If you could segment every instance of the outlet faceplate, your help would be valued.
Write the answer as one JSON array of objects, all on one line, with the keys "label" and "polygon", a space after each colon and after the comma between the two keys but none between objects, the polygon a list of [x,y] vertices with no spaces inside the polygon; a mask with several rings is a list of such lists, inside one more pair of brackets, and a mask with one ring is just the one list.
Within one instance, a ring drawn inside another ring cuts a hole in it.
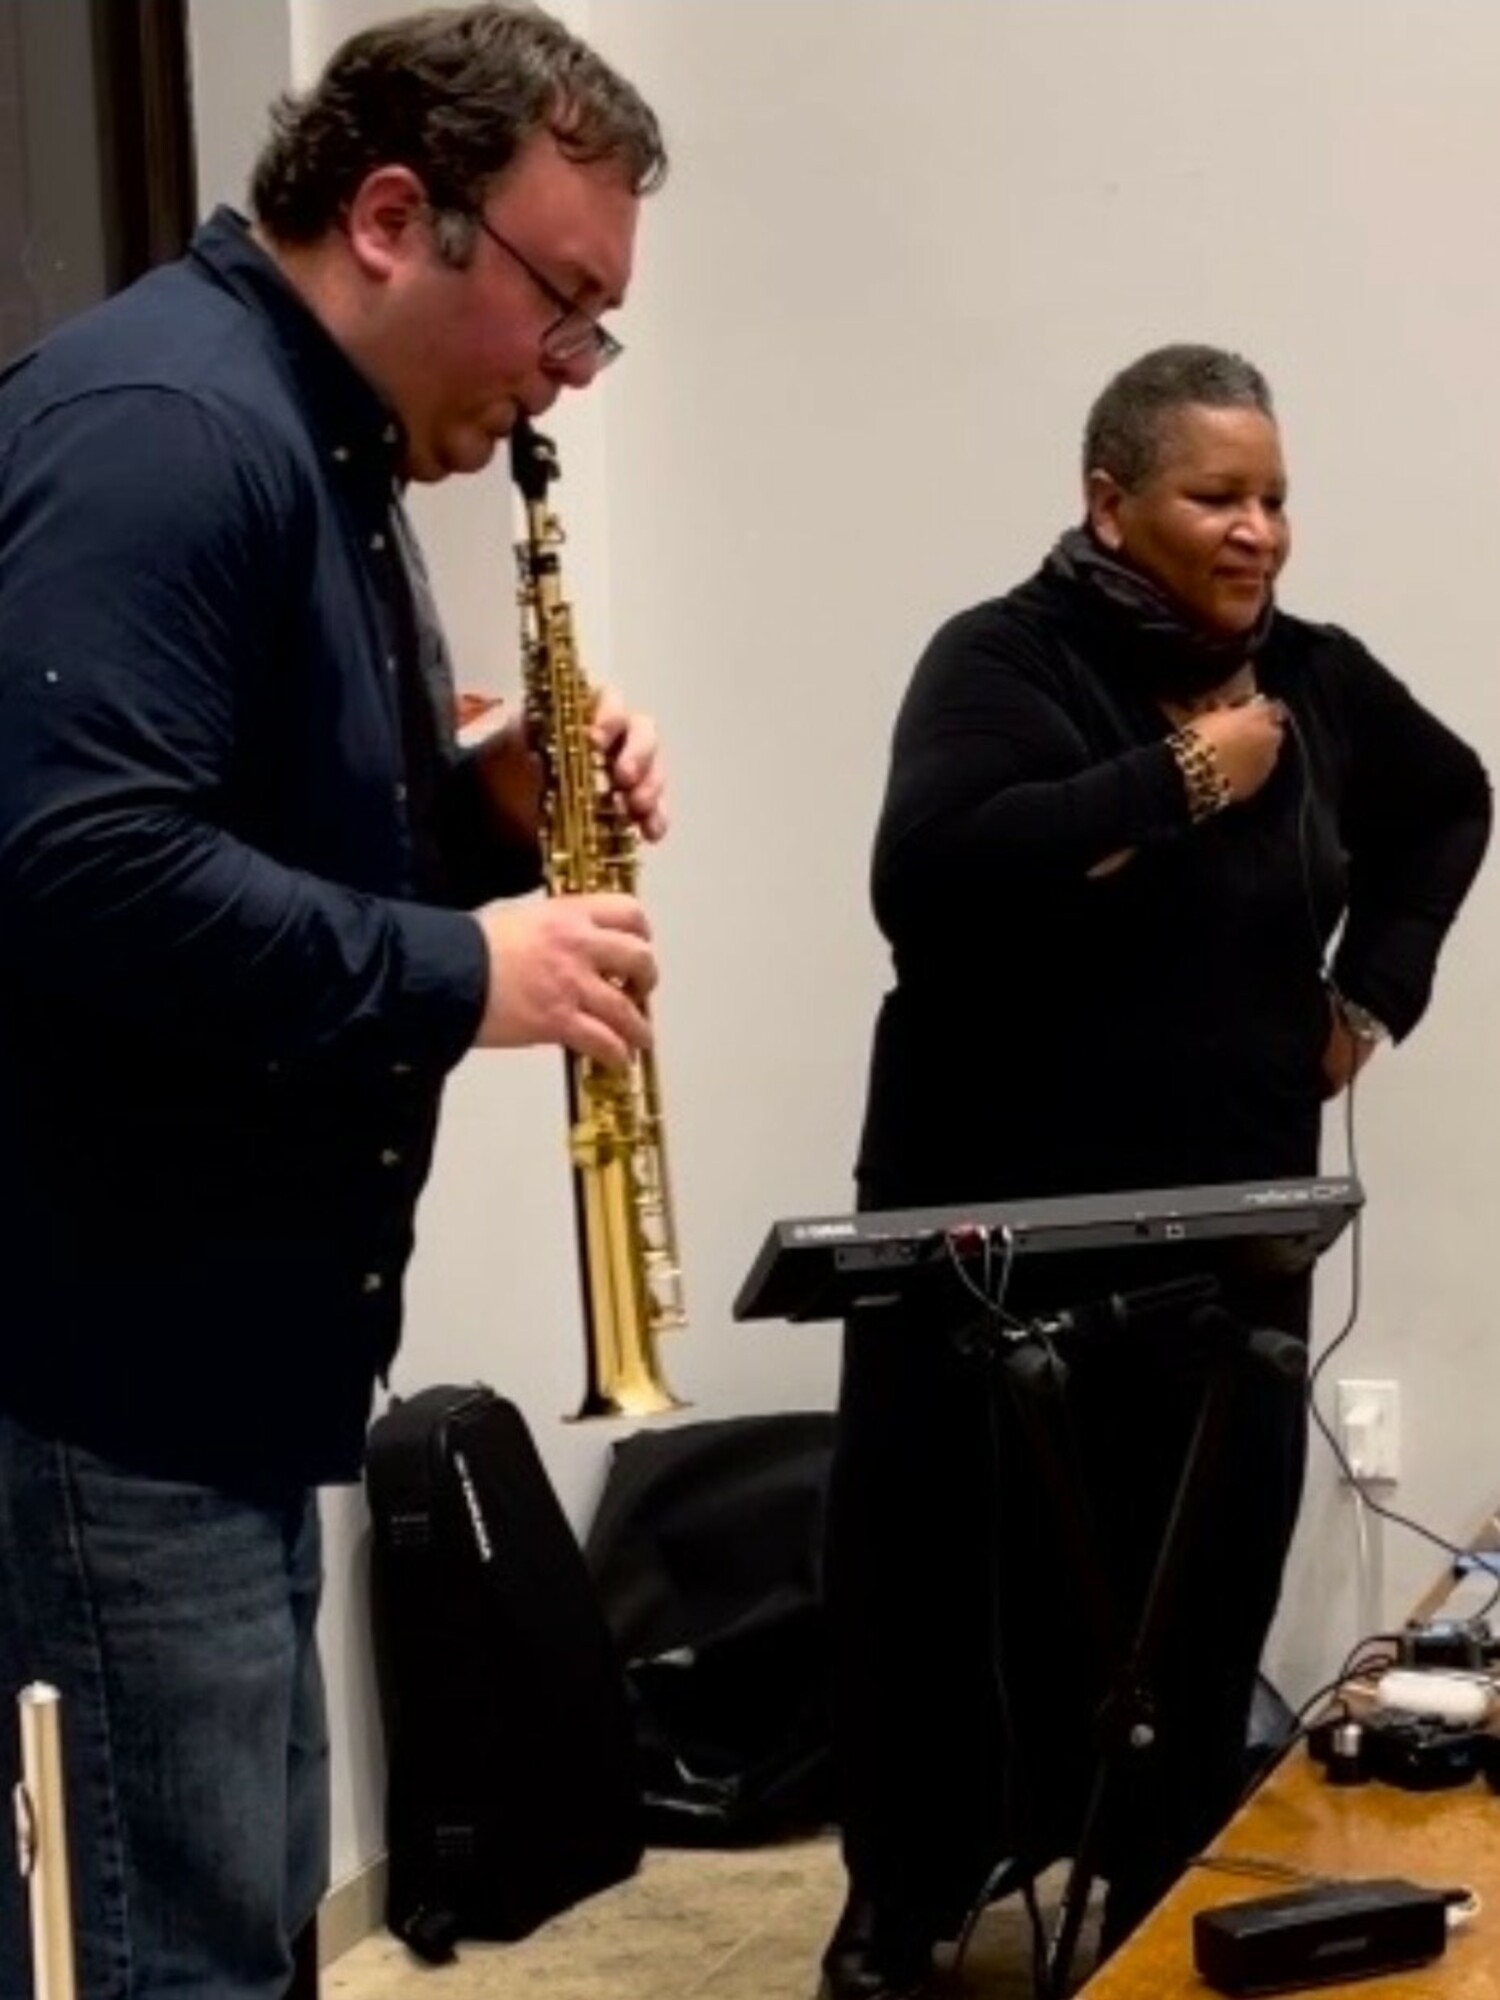
[{"label": "outlet faceplate", "polygon": [[1400,1477],[1400,1413],[1398,1384],[1392,1380],[1341,1380],[1337,1381],[1336,1432],[1347,1458],[1365,1482],[1395,1483]]}]

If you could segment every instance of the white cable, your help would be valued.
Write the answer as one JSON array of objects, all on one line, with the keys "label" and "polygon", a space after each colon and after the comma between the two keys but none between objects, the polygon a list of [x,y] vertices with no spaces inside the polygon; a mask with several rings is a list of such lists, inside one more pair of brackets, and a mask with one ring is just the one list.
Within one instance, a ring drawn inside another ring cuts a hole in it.
[{"label": "white cable", "polygon": [[999,1231],[1004,1254],[998,1285],[991,1278],[994,1231],[986,1227],[981,1229],[982,1277],[977,1284],[967,1270],[955,1246],[951,1231],[945,1237],[944,1248],[953,1273],[968,1292],[1009,1328],[1017,1328],[1020,1323],[1004,1310],[1004,1302],[1008,1293],[1016,1246],[1013,1227],[1006,1223]]},{"label": "white cable", "polygon": [[1360,1404],[1344,1412],[1340,1450],[1353,1504],[1356,1547],[1355,1594],[1354,1614],[1356,1639],[1379,1628],[1379,1616],[1375,1601],[1375,1585],[1371,1538],[1371,1514],[1365,1482],[1365,1464],[1359,1441],[1367,1438],[1375,1413],[1369,1404]]},{"label": "white cable", "polygon": [[1380,1629],[1379,1620],[1374,1603],[1374,1582],[1369,1523],[1370,1519],[1361,1472],[1357,1463],[1351,1461],[1351,1489],[1354,1505],[1356,1537],[1356,1638]]}]

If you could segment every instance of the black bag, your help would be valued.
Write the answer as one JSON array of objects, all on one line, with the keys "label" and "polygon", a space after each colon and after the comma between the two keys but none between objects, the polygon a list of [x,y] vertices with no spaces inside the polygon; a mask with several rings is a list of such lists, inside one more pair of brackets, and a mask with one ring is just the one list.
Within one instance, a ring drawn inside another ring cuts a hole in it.
[{"label": "black bag", "polygon": [[738,1846],[819,1828],[833,1817],[832,1757],[827,1714],[826,1620],[821,1589],[822,1526],[833,1434],[831,1414],[806,1412],[705,1422],[637,1433],[618,1444],[585,1546],[602,1607],[627,1669],[649,1841],[670,1846]]},{"label": "black bag", "polygon": [[394,1402],[370,1429],[365,1475],[373,1528],[371,1596],[376,1667],[387,1752],[388,1927],[422,1957],[439,1963],[462,1936],[513,1941],[576,1901],[631,1875],[641,1859],[643,1834],[629,1715],[621,1671],[581,1553],[518,1410],[485,1387],[443,1387]]}]

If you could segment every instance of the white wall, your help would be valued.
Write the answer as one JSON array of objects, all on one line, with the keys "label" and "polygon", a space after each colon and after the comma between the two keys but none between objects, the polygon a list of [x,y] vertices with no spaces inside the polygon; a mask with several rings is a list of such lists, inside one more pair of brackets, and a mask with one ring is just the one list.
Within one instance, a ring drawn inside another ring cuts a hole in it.
[{"label": "white wall", "polygon": [[[1299,542],[1284,594],[1291,607],[1348,624],[1500,762],[1491,522],[1500,517],[1500,257],[1492,251],[1500,10],[1477,0],[596,0],[567,10],[657,103],[674,148],[674,178],[648,209],[620,369],[559,423],[569,572],[587,663],[658,713],[671,744],[676,830],[643,873],[665,965],[657,1018],[693,1328],[669,1344],[668,1368],[702,1415],[828,1401],[835,1381],[831,1330],[732,1326],[729,1302],[768,1218],[846,1206],[868,1028],[884,975],[863,886],[891,716],[918,647],[941,616],[1024,575],[1076,510],[1075,447],[1087,403],[1114,366],[1167,337],[1241,346],[1270,371],[1284,414]],[[1407,1050],[1381,1056],[1359,1095],[1360,1162],[1370,1189],[1363,1321],[1335,1374],[1396,1374],[1403,1387],[1407,1473],[1396,1499],[1449,1534],[1461,1534],[1500,1491],[1493,1411],[1500,1385],[1481,1255],[1497,1149],[1487,1109],[1500,964],[1493,877],[1485,877],[1447,960],[1435,1015]],[[471,1059],[456,1080],[410,1289],[410,1335],[396,1385],[484,1376],[523,1404],[574,1519],[586,1517],[612,1431],[559,1426],[580,1382],[558,1062],[541,1056]],[[514,684],[505,486],[497,473],[421,509],[466,685]],[[330,1499],[328,1658],[337,1733],[337,1871],[378,1847],[378,1769],[364,1649],[360,1502]],[[1271,1664],[1296,1689],[1343,1652],[1355,1619],[1348,1510],[1316,1451],[1307,1517]],[[340,33],[391,8],[358,0],[298,0],[275,29],[305,74]],[[1437,1557],[1392,1529],[1382,1550],[1386,1612],[1413,1599]],[[199,52],[217,41],[240,0],[197,0]],[[1322,1318],[1340,1318],[1348,1264],[1341,1250],[1325,1275]]]},{"label": "white wall", "polygon": [[288,84],[290,73],[290,23],[286,4],[247,4],[247,0],[189,0],[189,52],[199,204],[205,214],[223,200],[243,209],[247,176],[266,130],[268,105]]},{"label": "white wall", "polygon": [[[842,1201],[867,1027],[879,985],[861,891],[890,714],[922,638],[945,612],[1020,578],[1076,510],[1076,444],[1087,403],[1114,367],[1164,338],[1202,338],[1244,348],[1272,374],[1284,418],[1299,546],[1284,589],[1290,607],[1349,624],[1488,754],[1500,759],[1500,629],[1490,532],[1500,500],[1500,261],[1489,253],[1500,13],[1482,0],[958,0],[775,0],[697,8],[675,0],[599,0],[594,32],[670,118],[677,158],[643,271],[635,348],[610,392],[611,537],[620,675],[668,662],[681,836],[652,893],[668,938],[683,1157],[694,1206],[693,1267],[726,1297],[753,1213]],[[1450,1535],[1465,1532],[1500,1493],[1500,1447],[1492,1414],[1500,1381],[1482,1253],[1497,1147],[1488,1103],[1499,958],[1493,873],[1483,879],[1444,968],[1435,1014],[1405,1051],[1382,1055],[1358,1097],[1360,1161],[1370,1188],[1362,1323],[1331,1375],[1396,1375],[1403,1389],[1407,1473],[1395,1500]],[[1291,1688],[1305,1690],[1344,1649],[1355,1618],[1349,1510],[1316,1446],[1307,1517],[1270,1663]],[[1414,1598],[1439,1556],[1392,1529],[1382,1552],[1387,1616]],[[1341,1320],[1349,1265],[1341,1250],[1324,1275],[1322,1321]],[[751,1335],[770,1381],[805,1334]]]}]

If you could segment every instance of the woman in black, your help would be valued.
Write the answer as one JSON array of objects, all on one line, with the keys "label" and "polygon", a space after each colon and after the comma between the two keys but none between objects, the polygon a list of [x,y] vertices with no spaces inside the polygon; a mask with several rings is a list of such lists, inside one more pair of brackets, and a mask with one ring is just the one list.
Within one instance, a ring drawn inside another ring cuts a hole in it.
[{"label": "woman in black", "polygon": [[[1170,347],[1144,356],[1108,384],[1085,432],[1086,525],[1065,533],[1034,578],[946,623],[921,658],[899,715],[873,870],[874,905],[896,969],[877,1024],[857,1182],[862,1207],[879,1209],[1314,1174],[1322,1110],[1383,1039],[1403,1040],[1427,1008],[1439,948],[1478,867],[1490,827],[1489,789],[1480,760],[1349,634],[1280,612],[1273,587],[1287,553],[1286,483],[1269,391],[1253,366],[1212,348]],[[950,1335],[975,1309],[955,1281],[922,1306],[867,1311],[848,1328],[827,1550],[849,1904],[823,1963],[828,2000],[913,1992],[998,1856],[1065,1854],[1074,1838],[1102,1681],[1053,1513],[1006,1396]],[[1158,1741],[1116,1786],[1108,1813],[1106,1942],[1119,1940],[1225,1818],[1241,1784],[1249,1700],[1301,1494],[1306,1413],[1298,1384],[1247,1366],[1151,1677]],[[1202,1382],[1190,1340],[1096,1342],[1072,1369],[1072,1420],[1102,1557],[1128,1622],[1157,1548]],[[1006,1303],[1028,1313],[1182,1271],[1130,1251],[1116,1268],[1018,1270]],[[1236,1318],[1306,1339],[1308,1274],[1216,1268]]]}]

